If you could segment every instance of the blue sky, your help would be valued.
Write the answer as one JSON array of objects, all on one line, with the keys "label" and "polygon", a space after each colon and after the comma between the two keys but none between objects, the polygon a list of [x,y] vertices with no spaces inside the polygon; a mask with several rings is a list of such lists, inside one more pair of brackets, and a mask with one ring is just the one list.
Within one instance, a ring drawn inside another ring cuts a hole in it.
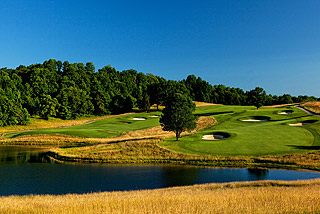
[{"label": "blue sky", "polygon": [[181,80],[192,74],[199,76],[212,84],[223,84],[230,87],[239,87],[245,90],[250,90],[257,86],[263,87],[268,93],[280,95],[287,93],[294,95],[312,95],[320,97],[320,0],[314,0],[209,0],[112,0],[108,1],[98,0],[0,0],[0,67],[15,68],[20,65],[39,63],[51,58],[72,62],[93,62],[97,69],[109,64],[120,71],[131,68],[144,73],[151,73],[168,79]]}]

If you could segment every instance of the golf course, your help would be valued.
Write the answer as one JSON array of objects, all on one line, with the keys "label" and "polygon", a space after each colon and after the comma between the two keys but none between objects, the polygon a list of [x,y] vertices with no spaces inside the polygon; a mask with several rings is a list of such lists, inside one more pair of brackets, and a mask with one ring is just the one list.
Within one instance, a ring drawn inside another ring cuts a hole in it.
[{"label": "golf course", "polygon": [[[159,121],[161,111],[152,110],[148,113],[143,112],[82,119],[75,121],[61,121],[53,118],[47,121],[36,118],[27,126],[4,127],[0,130],[2,134],[0,142],[5,145],[21,145],[44,146],[50,150],[49,155],[56,163],[85,162],[129,164],[159,164],[249,168],[268,168],[320,170],[320,125],[319,116],[311,115],[294,105],[288,106],[261,108],[258,111],[255,107],[245,106],[217,105],[198,103],[194,113],[197,118],[197,126],[194,131],[182,133],[182,137],[177,142],[173,132],[166,132],[162,130]],[[106,211],[110,213],[142,213],[151,211],[155,213],[184,213],[190,211],[204,213],[209,210],[216,212],[251,212],[264,213],[267,209],[270,213],[279,212],[306,212],[317,213],[319,209],[318,197],[319,189],[319,179],[307,181],[264,181],[236,182],[220,184],[204,184],[192,186],[148,190],[83,194],[24,196],[0,197],[0,211],[8,213],[72,213],[76,212],[87,213],[98,213]],[[221,204],[215,208],[207,204]],[[287,205],[282,206],[285,200]]]},{"label": "golf course", "polygon": [[178,142],[175,140],[173,132],[162,131],[159,121],[162,112],[153,110],[148,113],[132,113],[100,119],[96,118],[92,121],[80,125],[58,128],[61,124],[59,123],[56,128],[37,128],[33,130],[9,132],[8,134],[4,133],[1,139],[2,144],[34,145],[49,146],[52,158],[61,161],[120,163],[156,163],[234,167],[244,167],[299,168],[316,170],[320,169],[317,159],[309,158],[311,154],[318,157],[318,151],[320,147],[320,125],[319,116],[310,114],[294,106],[287,106],[258,109],[248,106],[212,105],[198,106],[194,113],[198,120],[197,128],[191,132],[184,132]]},{"label": "golf course", "polygon": [[[184,137],[178,142],[171,138],[167,139],[159,144],[169,149],[183,153],[205,155],[232,156],[254,156],[271,155],[288,154],[300,152],[306,152],[315,149],[319,149],[320,144],[319,131],[314,131],[319,129],[319,116],[310,116],[301,110],[292,106],[277,108],[269,108],[257,110],[251,107],[229,106],[218,105],[220,106],[198,108],[195,114],[200,115],[212,116],[216,118],[218,122],[216,125],[200,131],[195,134]],[[201,138],[205,135],[212,135],[215,133],[226,133],[228,137],[220,140],[207,140]],[[292,126],[292,124],[307,123],[310,122],[308,125]],[[283,112],[290,112],[290,114],[280,114]]]}]

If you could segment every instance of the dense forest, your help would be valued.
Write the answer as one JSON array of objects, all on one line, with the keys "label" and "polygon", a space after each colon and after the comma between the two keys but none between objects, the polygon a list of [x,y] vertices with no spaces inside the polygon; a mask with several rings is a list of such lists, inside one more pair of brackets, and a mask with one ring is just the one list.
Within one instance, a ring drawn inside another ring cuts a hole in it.
[{"label": "dense forest", "polygon": [[268,105],[294,103],[310,100],[320,100],[316,97],[302,96],[295,97],[287,94],[281,96],[271,95],[267,95],[263,89],[258,87],[250,91],[244,91],[239,88],[232,88],[222,85],[212,85],[199,77],[190,74],[186,79],[179,81],[167,80],[161,77],[150,74],[145,74],[132,70],[125,70],[120,72],[108,65],[96,71],[93,62],[84,63],[70,63],[67,61],[63,62],[51,59],[41,64],[34,64],[27,66],[20,66],[15,69],[0,68],[0,126],[16,125],[18,124],[22,125],[27,124],[31,116],[39,116],[46,119],[50,117],[58,117],[64,119],[72,119],[87,115],[98,115],[115,114],[128,112],[135,108],[147,111],[151,105],[161,105],[171,93],[178,92],[190,97],[196,101],[233,105],[256,105],[257,97],[261,105]]}]

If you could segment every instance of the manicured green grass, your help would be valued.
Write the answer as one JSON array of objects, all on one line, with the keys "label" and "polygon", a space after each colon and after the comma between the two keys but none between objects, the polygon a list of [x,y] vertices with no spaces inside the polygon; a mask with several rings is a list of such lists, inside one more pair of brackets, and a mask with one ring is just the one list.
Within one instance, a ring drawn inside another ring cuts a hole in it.
[{"label": "manicured green grass", "polygon": [[[320,116],[310,116],[298,109],[293,107],[288,107],[254,110],[250,107],[232,106],[213,106],[211,107],[197,108],[196,114],[201,115],[212,115],[218,120],[218,124],[205,130],[200,131],[196,134],[182,137],[178,143],[174,138],[167,139],[159,144],[171,150],[184,153],[204,155],[233,156],[254,156],[271,155],[286,154],[309,151],[319,149],[320,143],[320,122],[301,127],[292,127],[287,124],[302,122],[306,120],[320,120]],[[202,140],[202,136],[214,133],[215,132],[227,132],[232,136],[223,140],[217,140],[213,141],[207,140]],[[258,116],[270,117],[270,121],[260,122],[244,122],[243,119],[249,119]],[[281,115],[277,113],[287,110],[293,110],[293,114]]]},{"label": "manicured green grass", "polygon": [[[149,113],[140,113],[123,116],[104,119],[93,122],[88,124],[70,127],[65,128],[45,129],[41,129],[29,131],[13,133],[9,134],[4,137],[8,138],[12,138],[24,135],[49,134],[59,134],[75,136],[82,137],[99,138],[103,138],[122,135],[120,133],[131,131],[153,127],[159,125],[159,117],[149,117],[153,115],[159,116],[162,113],[158,112],[151,112]],[[133,118],[145,118],[145,120],[133,120]]]}]

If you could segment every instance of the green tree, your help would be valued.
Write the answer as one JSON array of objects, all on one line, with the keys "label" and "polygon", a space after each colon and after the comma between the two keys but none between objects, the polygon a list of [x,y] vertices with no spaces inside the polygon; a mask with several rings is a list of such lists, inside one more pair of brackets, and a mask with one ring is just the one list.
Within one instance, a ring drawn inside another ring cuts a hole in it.
[{"label": "green tree", "polygon": [[176,140],[178,141],[182,132],[187,130],[192,131],[196,126],[196,117],[192,114],[195,109],[195,104],[193,103],[191,98],[179,93],[174,93],[169,96],[165,103],[165,107],[160,118],[160,123],[164,131],[171,131],[175,132],[176,136]]},{"label": "green tree", "polygon": [[58,112],[59,105],[58,100],[55,98],[53,98],[49,95],[44,95],[41,97],[40,104],[40,116],[41,116],[47,120],[48,120],[50,116],[56,116],[57,110]]},{"label": "green tree", "polygon": [[64,88],[62,89],[57,97],[60,103],[59,116],[64,119],[75,119],[81,116],[86,115],[92,115],[93,111],[94,111],[94,107],[91,101],[89,100],[91,99],[89,95],[84,90],[74,87],[70,86],[72,87]]},{"label": "green tree", "polygon": [[265,101],[267,96],[265,90],[263,88],[257,87],[256,88],[248,92],[248,103],[254,106],[258,109],[262,106],[264,105]]},{"label": "green tree", "polygon": [[289,104],[293,103],[292,96],[288,94],[284,94],[281,96],[279,96],[279,103],[282,104]]},{"label": "green tree", "polygon": [[21,106],[21,95],[19,90],[17,86],[21,83],[21,79],[10,71],[8,73],[6,69],[0,69],[0,126],[19,125],[24,125],[28,123],[30,116],[27,110]]}]

